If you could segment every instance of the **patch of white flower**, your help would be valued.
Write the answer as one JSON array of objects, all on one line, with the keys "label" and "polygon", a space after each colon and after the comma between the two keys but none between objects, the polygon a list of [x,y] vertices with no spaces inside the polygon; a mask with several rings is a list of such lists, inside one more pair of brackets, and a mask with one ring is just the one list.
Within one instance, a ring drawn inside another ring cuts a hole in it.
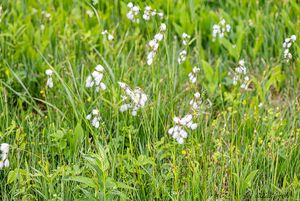
[{"label": "patch of white flower", "polygon": [[100,116],[99,110],[95,109],[93,109],[91,113],[86,116],[86,119],[90,121],[93,127],[98,128],[99,128],[100,124],[101,117]]},{"label": "patch of white flower", "polygon": [[244,60],[240,60],[237,67],[236,66],[235,71],[233,77],[233,84],[236,85],[239,83],[240,84],[240,88],[243,89],[247,90],[248,89],[249,79],[250,81],[247,71],[247,67],[246,69]]},{"label": "patch of white flower", "polygon": [[190,103],[192,110],[196,112],[197,113],[201,112],[200,111],[200,108],[202,104],[202,101],[201,96],[199,92],[197,92],[194,94],[194,98],[190,101]]},{"label": "patch of white flower", "polygon": [[284,58],[286,62],[288,62],[292,59],[292,55],[290,51],[290,49],[293,44],[296,40],[296,35],[292,35],[291,37],[285,39],[284,43],[283,44],[284,54]]},{"label": "patch of white flower", "polygon": [[191,110],[196,116],[200,116],[198,115],[205,113],[205,109],[210,108],[212,105],[211,101],[208,99],[207,99],[204,101],[202,100],[201,95],[199,92],[196,92],[190,102]]},{"label": "patch of white flower", "polygon": [[186,50],[189,44],[189,39],[190,41],[191,36],[185,33],[183,33],[182,36],[182,42],[185,47],[186,48],[180,51],[180,52],[177,60],[179,64],[183,63],[186,60],[187,56],[187,50]]},{"label": "patch of white flower", "polygon": [[182,50],[179,54],[178,61],[179,64],[183,63],[186,59],[187,55],[187,51],[186,50]]},{"label": "patch of white flower", "polygon": [[150,6],[146,6],[144,9],[143,18],[144,20],[148,21],[152,18],[151,17],[157,16],[161,17],[159,18],[162,19],[164,15],[162,12],[157,12],[154,8],[153,10]]},{"label": "patch of white flower", "polygon": [[183,33],[182,36],[182,41],[184,46],[188,45],[189,39],[190,41],[191,36],[185,33]]},{"label": "patch of white flower", "polygon": [[140,12],[140,8],[137,6],[132,4],[134,3],[130,2],[127,5],[128,8],[130,8],[130,10],[127,14],[127,18],[131,21],[135,23],[139,23],[139,20],[138,15]]},{"label": "patch of white flower", "polygon": [[5,168],[9,167],[8,153],[9,151],[9,144],[7,143],[2,143],[0,146],[1,155],[0,168],[1,170],[3,167],[7,167]]},{"label": "patch of white flower", "polygon": [[86,84],[86,88],[90,88],[95,87],[95,91],[98,92],[99,92],[101,88],[101,90],[106,90],[106,85],[102,82],[104,70],[104,67],[102,65],[98,64],[95,68],[95,69],[92,73],[92,74],[87,77]]},{"label": "patch of white flower", "polygon": [[189,76],[189,80],[193,83],[196,83],[197,79],[197,74],[198,74],[200,70],[201,69],[197,67],[193,67],[192,73],[191,71],[188,76]]},{"label": "patch of white flower", "polygon": [[125,93],[126,94],[122,96],[122,101],[127,103],[122,104],[120,107],[120,112],[124,112],[130,109],[132,109],[131,115],[136,116],[139,109],[144,107],[147,101],[147,96],[141,89],[137,87],[133,90],[126,84],[122,82],[118,82],[119,86],[124,90]]},{"label": "patch of white flower", "polygon": [[183,144],[185,139],[188,137],[188,134],[186,130],[187,128],[193,130],[194,130],[197,128],[197,124],[192,121],[193,116],[190,114],[188,114],[182,118],[176,117],[176,115],[173,119],[174,123],[175,121],[175,126],[169,129],[168,132],[179,144]]},{"label": "patch of white flower", "polygon": [[222,38],[224,37],[226,32],[229,33],[231,29],[231,27],[228,23],[227,25],[225,19],[221,19],[221,20],[218,24],[214,24],[213,27],[212,33],[213,41],[215,41],[218,36],[218,38]]},{"label": "patch of white flower", "polygon": [[107,36],[107,40],[109,41],[113,41],[114,40],[114,36],[111,34],[106,30],[105,30],[100,33],[104,36]]},{"label": "patch of white flower", "polygon": [[53,81],[52,77],[53,71],[51,69],[47,69],[45,72],[48,78],[46,83],[46,87],[51,88],[53,88]]},{"label": "patch of white flower", "polygon": [[163,40],[164,34],[166,31],[166,24],[162,23],[160,26],[160,28],[159,33],[156,34],[152,40],[148,42],[148,45],[151,50],[148,54],[147,57],[147,64],[150,65],[152,64],[155,56],[157,52],[159,46],[159,42]]}]

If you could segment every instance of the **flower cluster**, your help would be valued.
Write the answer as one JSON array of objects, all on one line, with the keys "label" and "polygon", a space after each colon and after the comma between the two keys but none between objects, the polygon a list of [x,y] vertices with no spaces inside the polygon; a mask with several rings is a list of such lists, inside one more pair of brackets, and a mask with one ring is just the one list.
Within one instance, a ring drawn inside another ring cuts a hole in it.
[{"label": "flower cluster", "polygon": [[122,101],[125,101],[129,99],[129,103],[126,103],[120,106],[120,112],[122,112],[126,111],[131,108],[132,108],[132,115],[135,116],[137,115],[137,112],[139,109],[144,107],[147,100],[147,95],[139,88],[138,87],[133,90],[126,84],[122,82],[118,82],[119,86],[123,89],[126,95],[122,96]]},{"label": "flower cluster", "polygon": [[190,101],[190,103],[192,110],[196,112],[197,113],[199,113],[202,102],[201,97],[199,92],[197,92],[194,94],[194,98]]},{"label": "flower cluster", "polygon": [[1,155],[0,168],[1,170],[4,167],[9,167],[8,153],[9,151],[9,144],[5,143],[2,143],[0,146]]},{"label": "flower cluster", "polygon": [[228,24],[225,23],[227,22],[223,19],[218,23],[220,24],[215,24],[213,25],[213,29],[212,33],[213,41],[215,41],[217,37],[222,38],[223,38],[226,32],[230,32],[231,28],[232,27]]},{"label": "flower cluster", "polygon": [[45,72],[48,78],[46,83],[46,87],[51,88],[53,88],[53,82],[52,77],[53,71],[51,69],[47,69]]},{"label": "flower cluster", "polygon": [[95,90],[97,93],[100,89],[105,90],[106,88],[106,86],[102,81],[103,76],[104,68],[102,65],[98,64],[95,68],[95,69],[92,73],[92,74],[87,77],[86,83],[86,87],[89,88],[93,88],[91,87],[95,86]]},{"label": "flower cluster", "polygon": [[285,58],[286,62],[289,62],[290,59],[292,59],[292,54],[291,54],[289,49],[296,40],[296,36],[294,35],[293,34],[290,38],[286,38],[283,44],[284,54],[284,60]]},{"label": "flower cluster", "polygon": [[144,20],[149,21],[151,17],[152,16],[156,16],[156,15],[160,17],[160,19],[162,19],[164,15],[162,12],[156,12],[156,10],[151,8],[150,6],[146,6],[144,11],[143,18]]},{"label": "flower cluster", "polygon": [[182,34],[182,38],[183,42],[182,40],[184,46],[188,45],[189,39],[190,41],[191,36],[185,33]]},{"label": "flower cluster", "polygon": [[99,110],[95,109],[93,109],[91,113],[86,116],[86,119],[90,121],[91,121],[92,126],[96,128],[99,128],[100,124],[101,117],[100,116]]},{"label": "flower cluster", "polygon": [[133,5],[132,1],[131,3],[130,1],[127,5],[128,8],[130,8],[130,10],[127,14],[127,18],[131,21],[135,23],[139,23],[139,20],[137,16],[139,13],[140,12],[140,8],[137,6]]},{"label": "flower cluster", "polygon": [[182,50],[179,54],[178,61],[179,64],[183,63],[186,59],[187,55],[187,51],[186,50]]},{"label": "flower cluster", "polygon": [[106,30],[105,30],[100,33],[104,36],[106,35],[107,36],[107,40],[111,41],[114,40],[114,36],[111,34]]},{"label": "flower cluster", "polygon": [[233,84],[236,85],[239,81],[240,85],[241,88],[246,90],[248,87],[249,80],[249,76],[247,74],[247,69],[246,69],[244,60],[240,60],[237,67],[236,66],[235,71],[233,77]]},{"label": "flower cluster", "polygon": [[147,64],[150,65],[153,63],[153,60],[157,52],[159,46],[159,42],[163,39],[165,31],[166,31],[166,24],[162,23],[160,26],[159,34],[158,32],[150,42],[149,40],[148,46],[150,47],[151,51],[148,53],[147,58]]},{"label": "flower cluster", "polygon": [[182,42],[185,47],[185,49],[181,50],[178,57],[178,62],[179,64],[183,63],[186,59],[187,55],[187,51],[186,49],[189,44],[189,41],[191,37],[189,37],[191,36],[185,33],[183,33],[182,36]]},{"label": "flower cluster", "polygon": [[191,109],[194,115],[199,116],[201,112],[202,109],[203,112],[201,113],[205,113],[205,109],[211,107],[212,105],[211,101],[208,99],[207,98],[204,102],[201,98],[201,96],[199,92],[196,92],[194,95],[193,99],[191,99],[190,103]]},{"label": "flower cluster", "polygon": [[191,71],[188,76],[189,76],[189,80],[193,83],[196,83],[197,77],[198,72],[199,74],[200,68],[196,67],[193,67],[192,73]]},{"label": "flower cluster", "polygon": [[193,123],[192,118],[193,118],[191,114],[188,114],[182,118],[177,117],[175,116],[173,120],[175,122],[175,126],[169,129],[168,131],[169,135],[171,135],[179,144],[183,144],[184,143],[184,139],[187,138],[188,134],[185,128],[190,128],[188,129],[194,130],[197,128],[197,124],[195,123]]}]

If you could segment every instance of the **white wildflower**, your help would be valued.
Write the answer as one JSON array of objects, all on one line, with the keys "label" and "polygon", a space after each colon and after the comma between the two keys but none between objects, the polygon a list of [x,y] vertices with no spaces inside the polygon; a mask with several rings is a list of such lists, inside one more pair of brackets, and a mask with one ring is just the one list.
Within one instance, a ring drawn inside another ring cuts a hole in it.
[{"label": "white wildflower", "polygon": [[7,143],[2,143],[0,146],[1,155],[0,168],[1,170],[3,167],[7,167],[5,168],[9,167],[8,152],[9,154],[9,144]]},{"label": "white wildflower", "polygon": [[157,33],[154,37],[154,39],[150,40],[148,43],[148,45],[151,50],[148,54],[147,57],[147,64],[150,65],[152,64],[157,51],[159,46],[159,42],[163,40],[164,34],[166,30],[166,26],[163,22],[160,26],[160,30],[159,33]]},{"label": "white wildflower", "polygon": [[296,40],[297,37],[294,35],[293,34],[290,38],[286,38],[282,46],[283,46],[284,52],[283,51],[284,55],[284,58],[286,62],[289,62],[292,58],[293,57],[291,51],[290,53],[290,48],[291,48],[293,44]]},{"label": "white wildflower", "polygon": [[236,84],[240,83],[240,88],[247,90],[248,88],[250,78],[249,77],[247,71],[247,67],[246,69],[244,60],[240,60],[237,67],[236,66],[234,73],[233,71],[233,76],[232,81],[233,79],[233,85],[238,85]]},{"label": "white wildflower", "polygon": [[139,109],[144,107],[147,101],[147,96],[141,89],[137,87],[133,90],[126,84],[122,82],[118,82],[119,86],[124,90],[125,94],[125,95],[122,96],[122,101],[130,100],[129,101],[129,103],[124,103],[124,104],[120,106],[120,112],[122,112],[126,111],[131,108],[132,108],[132,115],[135,116],[137,115],[137,112]]},{"label": "white wildflower", "polygon": [[95,68],[95,69],[92,73],[92,74],[87,77],[86,84],[86,88],[91,88],[95,86],[95,91],[97,92],[101,90],[106,90],[106,85],[102,82],[104,70],[104,67],[102,65],[98,64]]},{"label": "white wildflower", "polygon": [[184,46],[188,45],[188,43],[191,37],[189,37],[191,36],[185,33],[183,33],[182,36],[183,44]]},{"label": "white wildflower", "polygon": [[154,8],[153,10],[150,6],[146,6],[144,9],[143,18],[144,20],[148,21],[152,18],[151,17],[157,16],[155,15],[159,16],[160,19],[162,19],[164,15],[162,12],[157,12]]},{"label": "white wildflower", "polygon": [[198,72],[199,74],[200,69],[196,67],[195,66],[190,74],[189,72],[189,76],[188,74],[189,78],[189,79],[192,83],[196,83],[197,77]]},{"label": "white wildflower", "polygon": [[53,88],[53,82],[52,77],[53,71],[51,69],[47,69],[45,72],[48,78],[46,83],[46,87],[51,88]]},{"label": "white wildflower", "polygon": [[100,116],[99,110],[95,109],[93,109],[91,113],[86,116],[86,119],[90,121],[93,127],[98,128],[99,128],[100,124],[101,117]]},{"label": "white wildflower", "polygon": [[106,30],[105,30],[100,33],[104,36],[107,36],[107,40],[109,41],[113,41],[114,40],[114,36],[111,34]]},{"label": "white wildflower", "polygon": [[164,13],[160,12],[156,14],[161,18],[159,19],[163,19],[164,15]]},{"label": "white wildflower", "polygon": [[179,64],[183,63],[186,59],[187,55],[187,51],[186,50],[182,50],[179,54],[178,61]]},{"label": "white wildflower", "polygon": [[139,23],[139,20],[137,16],[139,13],[140,12],[140,8],[137,6],[133,5],[132,1],[131,3],[130,1],[127,5],[128,8],[130,8],[130,10],[127,14],[127,18],[131,21],[135,23]]},{"label": "white wildflower", "polygon": [[222,38],[225,36],[225,33],[229,33],[231,31],[231,27],[228,23],[227,25],[226,22],[224,19],[220,19],[222,20],[217,24],[214,24],[212,28],[212,35],[213,41],[215,41],[217,37]]},{"label": "white wildflower", "polygon": [[181,118],[175,116],[173,119],[174,123],[175,121],[175,126],[169,129],[168,132],[179,144],[183,144],[185,139],[188,137],[188,134],[186,130],[184,129],[188,128],[192,130],[194,130],[197,128],[197,124],[192,121],[193,116],[190,114],[188,114]]}]

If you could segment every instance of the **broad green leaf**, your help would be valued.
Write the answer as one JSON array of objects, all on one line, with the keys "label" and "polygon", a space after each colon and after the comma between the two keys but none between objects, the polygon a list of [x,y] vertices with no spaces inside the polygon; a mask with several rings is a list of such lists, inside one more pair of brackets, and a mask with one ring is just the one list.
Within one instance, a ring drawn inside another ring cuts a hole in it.
[{"label": "broad green leaf", "polygon": [[98,187],[97,183],[92,179],[87,177],[81,176],[72,176],[66,179],[67,180],[68,180],[82,183],[92,188],[97,189]]},{"label": "broad green leaf", "polygon": [[7,184],[9,184],[13,182],[17,179],[17,171],[15,170],[13,170],[9,172],[7,179]]},{"label": "broad green leaf", "polygon": [[244,183],[246,186],[244,187],[251,187],[252,182],[258,171],[259,170],[255,170],[253,171],[245,178]]}]

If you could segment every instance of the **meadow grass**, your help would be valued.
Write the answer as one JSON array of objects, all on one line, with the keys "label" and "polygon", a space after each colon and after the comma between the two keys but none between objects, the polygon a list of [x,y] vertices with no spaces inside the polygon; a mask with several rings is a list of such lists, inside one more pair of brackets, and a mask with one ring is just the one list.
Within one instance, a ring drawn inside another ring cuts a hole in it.
[{"label": "meadow grass", "polygon": [[[143,10],[146,5],[164,13],[164,19],[152,18],[147,22],[140,17],[140,23],[133,23],[127,17],[129,1],[113,0],[83,1],[77,0],[3,0],[2,5],[0,28],[0,143],[10,143],[9,166],[0,170],[0,200],[179,200],[300,200],[300,81],[300,48],[299,44],[300,16],[300,5],[298,0],[176,0],[132,1]],[[192,120],[198,124],[197,130],[188,130],[188,136],[181,145],[167,133],[174,125],[173,116],[183,116],[189,112],[189,102],[197,90],[202,97],[211,101],[211,107],[202,108],[201,113]],[[147,103],[139,109],[136,116],[132,116],[130,111],[120,112],[123,90],[118,86],[118,81],[124,82],[133,89],[138,86],[147,94]],[[86,79],[99,63],[105,68],[103,81],[108,89],[97,91],[86,87]],[[168,26],[152,64],[147,66],[148,43],[158,32],[162,22]],[[243,58],[250,78],[247,91],[233,84],[232,73]],[[232,28],[223,38],[213,41],[211,28],[223,18]],[[293,58],[287,63],[284,58],[283,41],[292,35],[296,35],[297,39],[291,48]],[[99,128],[94,128],[86,116],[97,108],[101,117]],[[200,68],[196,83],[190,83],[188,75],[195,65]],[[46,69],[52,69],[53,88],[46,87],[47,78]],[[182,64],[178,64],[178,55],[183,49],[187,49],[187,58]],[[184,47],[181,36],[184,32],[190,35],[189,44]],[[114,36],[113,42],[100,33],[106,30]]]}]

